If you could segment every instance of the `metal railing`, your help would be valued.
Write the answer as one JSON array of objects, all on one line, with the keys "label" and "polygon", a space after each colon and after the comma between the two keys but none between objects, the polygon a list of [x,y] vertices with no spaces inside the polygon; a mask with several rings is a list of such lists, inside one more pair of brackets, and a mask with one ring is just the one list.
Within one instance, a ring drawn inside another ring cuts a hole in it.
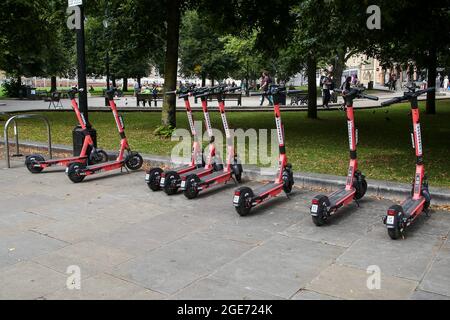
[{"label": "metal railing", "polygon": [[17,119],[39,119],[43,120],[47,127],[48,139],[48,149],[50,160],[52,157],[51,136],[51,132],[49,120],[45,116],[37,114],[19,114],[21,115],[16,115],[9,118],[6,122],[4,129],[4,133],[5,155],[5,160],[8,168],[10,168],[9,145],[9,137],[8,130],[11,123],[15,124],[14,125],[14,130],[16,150],[16,155],[19,155],[19,132],[17,124]]}]

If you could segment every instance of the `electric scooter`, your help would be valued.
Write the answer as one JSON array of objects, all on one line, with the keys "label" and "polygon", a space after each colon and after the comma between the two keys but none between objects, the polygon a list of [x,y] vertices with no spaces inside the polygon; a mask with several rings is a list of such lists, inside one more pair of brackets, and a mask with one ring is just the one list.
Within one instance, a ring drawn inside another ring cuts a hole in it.
[{"label": "electric scooter", "polygon": [[386,225],[390,238],[394,240],[404,236],[406,228],[412,223],[424,212],[428,215],[428,211],[431,201],[431,196],[429,191],[427,178],[425,172],[423,158],[423,147],[421,135],[421,130],[419,117],[418,96],[435,90],[434,87],[423,90],[416,91],[416,85],[411,87],[407,87],[408,91],[401,97],[397,97],[382,103],[381,106],[387,106],[405,101],[409,101],[411,106],[413,133],[411,134],[412,142],[416,157],[416,167],[415,174],[412,185],[411,195],[399,205],[392,205],[387,211],[387,215],[383,217],[383,223]]},{"label": "electric scooter", "polygon": [[211,123],[207,106],[207,100],[209,95],[215,94],[216,90],[224,89],[227,85],[221,85],[217,86],[208,88],[205,92],[196,92],[194,96],[201,99],[201,102],[205,120],[205,124],[207,133],[210,140],[209,143],[208,154],[207,158],[205,162],[205,166],[182,174],[173,174],[173,179],[168,176],[171,185],[177,189],[173,192],[177,192],[179,188],[184,191],[186,184],[186,180],[188,176],[193,175],[197,176],[199,178],[210,174],[215,171],[219,171],[223,170],[223,165],[220,159],[216,154],[215,142],[215,138],[213,134]]},{"label": "electric scooter", "polygon": [[[179,99],[184,99],[187,116],[193,140],[191,164],[165,171],[159,167],[150,169],[146,174],[146,182],[149,188],[153,191],[158,191],[162,189],[169,195],[175,194],[177,191],[180,183],[179,180],[179,175],[203,167],[203,163],[202,152],[195,127],[189,97],[197,93],[203,93],[210,88],[198,88],[194,89],[188,89],[180,91],[166,92],[166,94],[179,94]],[[207,113],[207,100],[202,100],[203,111],[206,110],[205,117],[207,123],[209,123],[209,117]]]},{"label": "electric scooter", "polygon": [[[225,132],[227,143],[227,160],[225,168],[201,177],[194,173],[190,174],[184,179],[183,179],[181,187],[186,198],[191,199],[197,197],[198,193],[215,185],[221,184],[225,184],[232,179],[236,182],[240,182],[241,180],[243,169],[237,158],[237,156],[234,151],[234,145],[232,136],[228,124],[225,112],[224,94],[228,92],[233,92],[240,89],[240,87],[232,87],[230,88],[219,88],[217,93],[218,104],[223,126]],[[202,97],[210,95],[212,93],[203,93]]]},{"label": "electric scooter", "polygon": [[339,189],[328,195],[321,194],[314,197],[310,209],[313,222],[317,226],[322,226],[330,216],[336,213],[339,208],[349,204],[354,200],[359,207],[358,201],[365,195],[367,188],[367,182],[364,176],[358,168],[357,153],[356,149],[358,141],[358,132],[355,126],[353,104],[354,98],[365,98],[377,101],[378,97],[363,94],[364,88],[355,87],[348,91],[344,91],[339,89],[335,89],[336,92],[341,92],[344,98],[346,109],[348,131],[348,135],[350,151],[350,159],[345,187]]},{"label": "electric scooter", "polygon": [[249,214],[252,208],[274,197],[284,191],[287,196],[292,190],[294,182],[292,166],[288,161],[286,154],[284,127],[282,123],[280,109],[280,104],[284,99],[286,95],[300,93],[303,91],[297,90],[292,90],[288,91],[285,87],[281,86],[271,85],[267,93],[253,93],[250,95],[264,95],[273,97],[275,121],[279,146],[279,158],[278,163],[279,167],[275,180],[253,190],[246,186],[241,187],[235,190],[233,200],[233,204],[237,212],[241,216],[245,216]]},{"label": "electric scooter", "polygon": [[79,156],[59,159],[52,159],[46,160],[41,154],[34,154],[26,157],[25,164],[28,170],[32,173],[41,173],[45,168],[53,166],[68,166],[72,163],[77,162],[85,164],[94,164],[108,161],[108,156],[105,151],[96,148],[89,132],[86,127],[86,122],[83,113],[80,112],[78,105],[75,99],[76,90],[72,90],[68,92],[70,98],[72,107],[74,111],[85,136],[81,152]]},{"label": "electric scooter", "polygon": [[[114,90],[109,90],[106,94],[110,104],[110,108],[112,112],[121,138],[119,154],[116,160],[103,163],[85,166],[87,165],[80,162],[71,163],[66,169],[66,173],[71,181],[75,183],[82,182],[85,178],[87,176],[106,171],[109,171],[117,169],[122,169],[139,170],[143,164],[143,158],[138,152],[132,152],[127,140],[124,129],[124,123],[122,118],[118,113],[116,105],[114,101]],[[125,157],[125,151],[127,154]]]}]

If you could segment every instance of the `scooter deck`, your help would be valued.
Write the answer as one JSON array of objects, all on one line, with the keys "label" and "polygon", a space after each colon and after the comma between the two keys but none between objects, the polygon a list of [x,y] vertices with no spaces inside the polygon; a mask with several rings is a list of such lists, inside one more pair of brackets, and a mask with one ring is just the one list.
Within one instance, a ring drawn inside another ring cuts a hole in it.
[{"label": "scooter deck", "polygon": [[213,169],[211,168],[208,169],[204,167],[203,168],[199,168],[182,174],[180,176],[181,179],[185,178],[190,175],[193,174],[197,175],[198,176],[203,176],[208,174],[212,172]]},{"label": "scooter deck", "polygon": [[227,171],[217,171],[202,177],[201,182],[206,183],[208,183],[221,178],[225,178],[226,176],[230,176],[231,179],[231,172]]},{"label": "scooter deck", "polygon": [[352,196],[353,196],[356,191],[355,189],[348,190],[344,188],[345,189],[339,189],[332,193],[328,196],[330,203],[330,207],[335,207],[342,204],[344,202]]},{"label": "scooter deck", "polygon": [[176,171],[174,172],[181,173],[179,172],[185,173],[186,171],[190,171],[192,168],[196,168],[195,165],[193,165],[189,164],[191,165],[186,165],[173,168],[174,169],[166,170],[166,172],[172,171]]},{"label": "scooter deck", "polygon": [[408,217],[418,212],[416,212],[419,207],[425,203],[425,199],[426,198],[422,197],[418,199],[407,198],[401,205],[402,209],[403,207],[404,214]]},{"label": "scooter deck", "polygon": [[121,161],[119,162],[115,160],[113,161],[103,162],[103,163],[92,165],[86,167],[86,170],[95,170],[99,169],[113,165],[118,164],[124,164],[124,161]]},{"label": "scooter deck", "polygon": [[268,194],[272,191],[276,189],[284,187],[283,186],[283,184],[281,183],[270,182],[255,189],[254,192],[254,193],[256,197],[260,197],[264,196]]},{"label": "scooter deck", "polygon": [[45,160],[46,161],[36,162],[39,164],[55,164],[68,162],[72,162],[83,161],[87,159],[87,156],[81,157],[79,156],[77,157],[61,158]]}]

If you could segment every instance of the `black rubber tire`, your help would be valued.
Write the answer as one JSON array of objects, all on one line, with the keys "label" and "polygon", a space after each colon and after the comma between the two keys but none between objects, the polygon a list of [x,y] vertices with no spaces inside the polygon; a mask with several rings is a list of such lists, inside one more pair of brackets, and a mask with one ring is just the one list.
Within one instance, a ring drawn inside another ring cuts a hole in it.
[{"label": "black rubber tire", "polygon": [[161,190],[160,183],[160,179],[161,173],[164,171],[160,168],[152,168],[146,173],[150,175],[149,180],[147,183],[148,187],[153,191],[157,191]]},{"label": "black rubber tire", "polygon": [[200,182],[200,178],[197,175],[193,174],[186,177],[186,183],[184,192],[183,192],[186,198],[191,199],[192,199],[196,198],[199,192],[198,188],[195,186]]},{"label": "black rubber tire", "polygon": [[426,190],[422,189],[422,195],[426,200],[423,207],[423,211],[427,211],[429,208],[431,204],[431,196],[427,188]]},{"label": "black rubber tire", "polygon": [[42,167],[34,167],[34,163],[37,162],[41,162],[45,161],[44,157],[43,156],[38,154],[34,154],[34,155],[27,156],[25,161],[25,165],[30,172],[34,174],[41,173],[44,168]]},{"label": "black rubber tire", "polygon": [[75,162],[75,163],[70,164],[67,170],[67,174],[70,180],[74,183],[79,183],[83,181],[85,177],[84,175],[79,175],[77,172],[78,169],[86,168],[84,164],[79,162]]},{"label": "black rubber tire", "polygon": [[317,226],[322,226],[324,225],[326,221],[323,217],[323,215],[318,215],[320,216],[312,216],[313,223]]},{"label": "black rubber tire", "polygon": [[364,179],[363,178],[361,183],[361,187],[360,191],[359,188],[356,188],[355,199],[358,200],[362,198],[363,198],[366,193],[368,185],[367,186],[367,181]]},{"label": "black rubber tire", "polygon": [[223,163],[218,163],[214,162],[213,165],[213,171],[223,171],[224,167]]},{"label": "black rubber tire", "polygon": [[399,228],[397,227],[395,228],[388,228],[387,231],[388,229],[388,233],[389,237],[393,240],[396,240],[400,238],[401,237],[401,233]]},{"label": "black rubber tire", "polygon": [[286,179],[287,180],[283,179],[283,189],[286,194],[287,194],[291,193],[293,186],[293,176],[292,172],[286,171],[285,171],[283,175],[283,176],[286,175]]},{"label": "black rubber tire", "polygon": [[131,170],[133,171],[137,171],[138,170],[142,167],[143,163],[143,159],[141,155],[140,154],[136,152],[132,152],[128,157],[126,161],[125,162],[126,167]]},{"label": "black rubber tire", "polygon": [[233,165],[233,172],[235,180],[239,183],[241,183],[242,179],[242,175],[243,169],[242,165],[240,163],[236,163],[238,164]]},{"label": "black rubber tire", "polygon": [[96,158],[90,158],[89,160],[89,164],[97,164],[106,162],[109,160],[109,156],[108,155],[104,150],[99,149],[97,150],[96,151]]},{"label": "black rubber tire", "polygon": [[240,192],[239,201],[238,206],[235,206],[236,212],[241,216],[245,216],[249,214],[252,208],[250,201],[254,196],[254,194],[251,188],[247,187],[242,187],[238,189]]},{"label": "black rubber tire", "polygon": [[163,186],[164,192],[168,195],[173,195],[177,193],[179,188],[177,185],[180,180],[181,179],[179,174],[175,171],[169,171],[165,173],[165,177],[164,188]]}]

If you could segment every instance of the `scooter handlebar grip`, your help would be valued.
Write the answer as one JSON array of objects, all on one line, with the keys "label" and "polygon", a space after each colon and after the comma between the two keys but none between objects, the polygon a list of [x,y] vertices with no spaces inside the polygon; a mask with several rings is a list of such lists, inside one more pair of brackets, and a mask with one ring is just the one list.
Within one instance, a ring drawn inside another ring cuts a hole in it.
[{"label": "scooter handlebar grip", "polygon": [[395,97],[397,98],[393,98],[389,100],[385,101],[381,103],[381,106],[387,106],[397,103],[402,102],[404,99],[404,97]]},{"label": "scooter handlebar grip", "polygon": [[306,91],[302,90],[289,90],[285,92],[289,95],[291,94],[306,93]]},{"label": "scooter handlebar grip", "polygon": [[361,97],[364,98],[375,101],[378,101],[379,99],[379,97],[370,95],[362,94],[361,93]]},{"label": "scooter handlebar grip", "polygon": [[77,92],[76,90],[69,90],[71,91],[67,91],[69,92],[67,93],[69,97],[71,100],[75,99],[75,96]]}]

